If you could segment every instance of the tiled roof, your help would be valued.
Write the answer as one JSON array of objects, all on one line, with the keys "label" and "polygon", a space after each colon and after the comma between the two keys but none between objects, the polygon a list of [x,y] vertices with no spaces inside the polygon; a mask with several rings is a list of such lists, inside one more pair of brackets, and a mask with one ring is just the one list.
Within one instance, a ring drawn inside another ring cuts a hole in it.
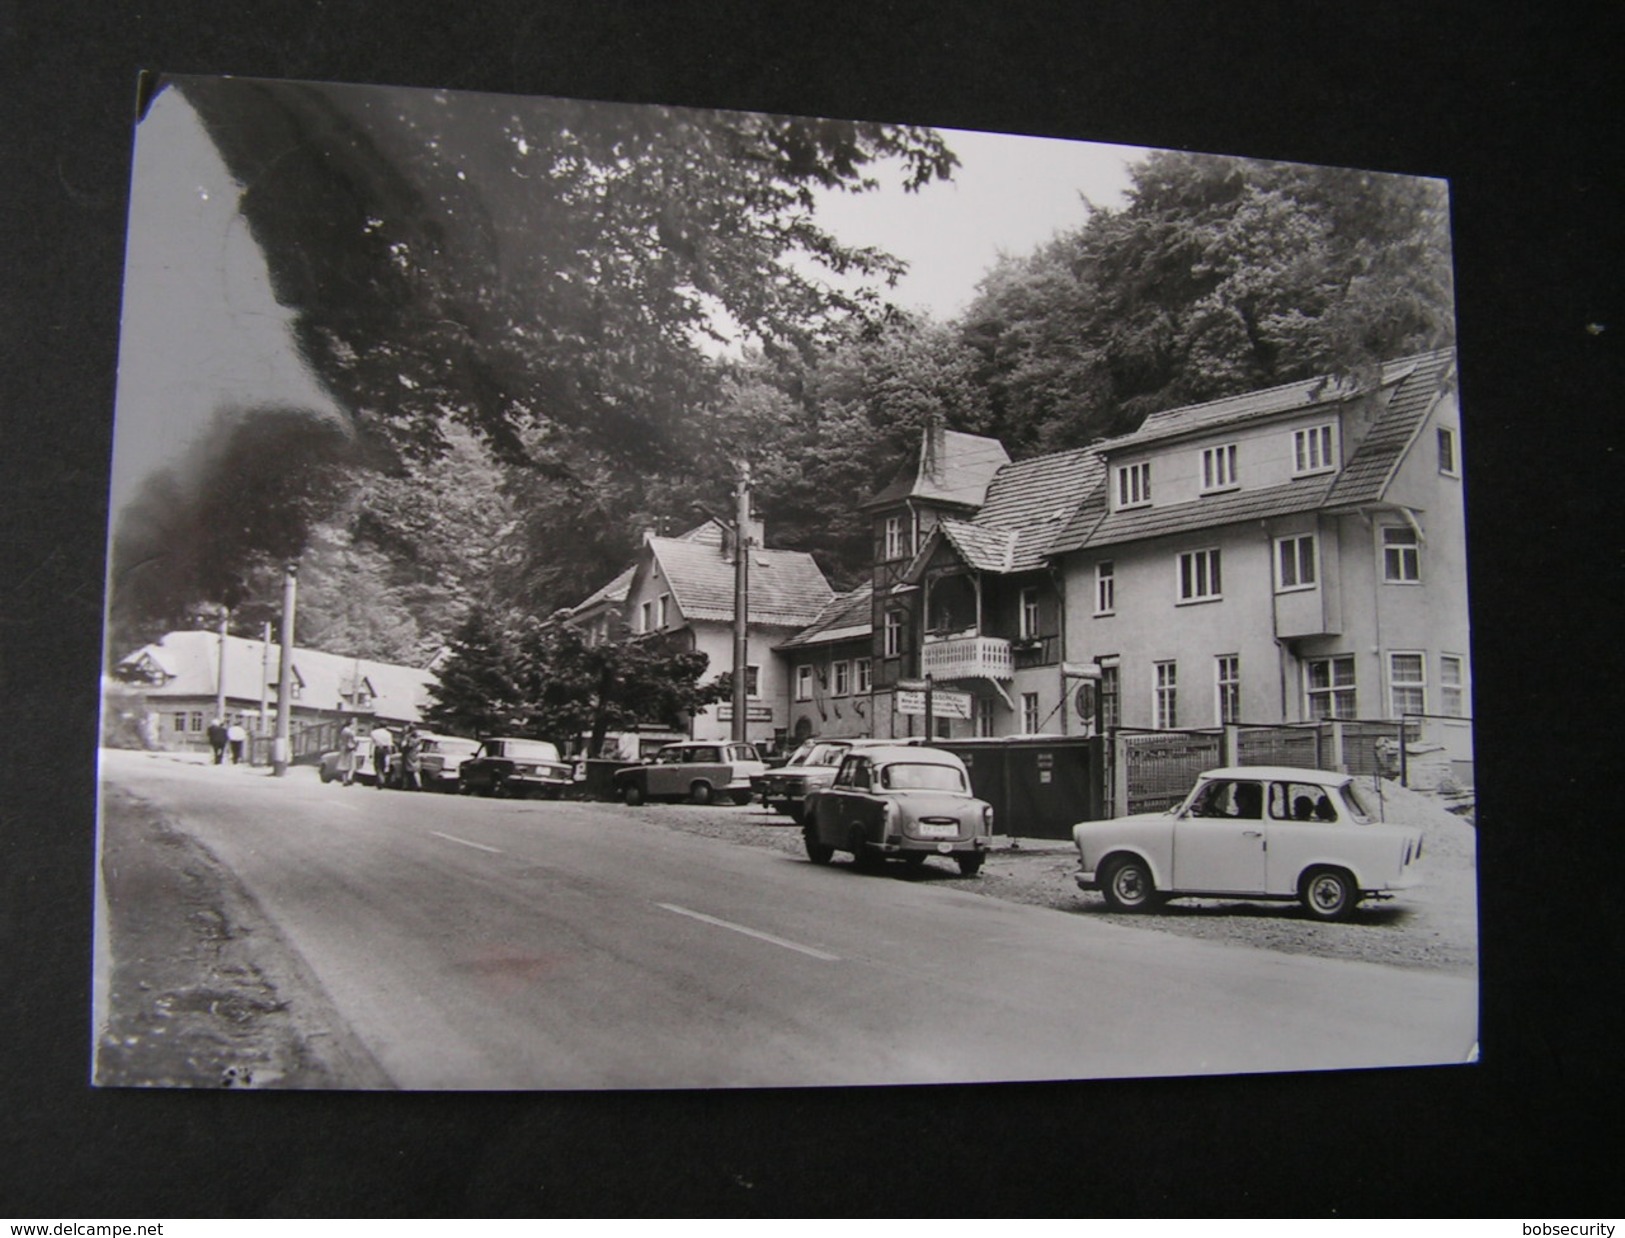
[{"label": "tiled roof", "polygon": [[[752,548],[749,568],[749,620],[758,625],[798,627],[813,621],[833,596],[833,591],[811,555],[798,551]],[[668,582],[679,609],[687,620],[732,621],[734,614],[734,564],[724,556],[720,542],[683,538],[650,538],[648,544]]]},{"label": "tiled roof", "polygon": [[[314,709],[339,710],[351,708],[344,696],[353,692],[358,679],[370,687],[376,697],[366,711],[396,721],[421,721],[421,710],[429,703],[428,687],[436,677],[426,670],[295,647],[291,661],[300,689],[294,704]],[[166,676],[165,682],[141,686],[150,699],[215,696],[220,647],[218,633],[204,630],[172,632],[120,660],[115,670],[125,679],[147,659]],[[259,700],[265,671],[265,643],[230,635],[226,638],[225,683],[227,697],[237,702]],[[274,700],[280,669],[280,646],[273,641],[269,648],[269,693]]]},{"label": "tiled roof", "polygon": [[1410,367],[1394,394],[1340,474],[1327,497],[1328,504],[1337,506],[1370,502],[1380,498],[1400,460],[1422,426],[1454,364],[1454,350],[1443,350],[1408,360]]},{"label": "tiled roof", "polygon": [[[943,520],[937,526],[941,534],[957,552],[966,564],[980,571],[1008,572],[1016,539],[1012,530],[983,528],[972,522],[956,520]],[[929,547],[922,548],[922,555],[928,553]],[[914,577],[912,564],[909,577]]]},{"label": "tiled roof", "polygon": [[1328,477],[1321,476],[1261,490],[1242,491],[1171,506],[1138,508],[1111,513],[1093,527],[1082,544],[1100,546],[1251,521],[1316,509],[1324,505],[1329,487]]},{"label": "tiled roof", "polygon": [[583,613],[601,604],[609,603],[614,604],[622,603],[627,599],[636,566],[626,568],[612,580],[569,611],[572,616]]},{"label": "tiled roof", "polygon": [[793,648],[845,640],[867,635],[872,632],[872,582],[867,582],[850,592],[836,595],[808,626],[783,643],[779,648]]},{"label": "tiled roof", "polygon": [[[1332,408],[1360,392],[1319,377],[1196,405],[1177,407],[1148,415],[1137,430],[1112,440],[1107,446],[1111,451],[1130,449],[1186,435],[1204,432],[1235,424],[1317,408]],[[1385,372],[1384,381],[1394,381]]]},{"label": "tiled roof", "polygon": [[990,482],[998,469],[1009,463],[1009,455],[998,439],[952,431],[942,431],[933,458],[930,430],[922,434],[919,454],[888,486],[862,506],[868,510],[913,498],[976,508],[983,502]]},{"label": "tiled roof", "polygon": [[1085,498],[1100,486],[1105,475],[1105,463],[1096,448],[1083,448],[1056,453],[1009,465],[999,471],[988,491],[987,500],[974,521],[979,527],[1012,531],[1015,536],[1007,571],[1019,571],[1041,566],[1057,536],[1067,527]]}]

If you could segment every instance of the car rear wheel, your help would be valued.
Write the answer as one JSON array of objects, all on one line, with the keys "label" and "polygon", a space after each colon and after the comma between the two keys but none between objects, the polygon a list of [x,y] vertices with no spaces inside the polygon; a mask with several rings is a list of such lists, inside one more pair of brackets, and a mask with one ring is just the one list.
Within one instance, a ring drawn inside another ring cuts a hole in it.
[{"label": "car rear wheel", "polygon": [[697,805],[709,805],[713,799],[713,793],[711,784],[701,781],[693,784],[691,788],[690,797],[691,802]]},{"label": "car rear wheel", "polygon": [[848,836],[848,849],[853,855],[853,865],[857,868],[867,870],[874,868],[878,862],[875,856],[866,845],[861,827],[853,827]]},{"label": "car rear wheel", "polygon": [[1347,918],[1358,901],[1358,892],[1350,875],[1346,871],[1329,868],[1310,870],[1302,881],[1300,896],[1304,906],[1312,917],[1325,921],[1339,921]]},{"label": "car rear wheel", "polygon": [[327,784],[333,781],[333,775],[329,768],[325,765],[321,767],[319,772],[320,780],[323,784]]},{"label": "car rear wheel", "polygon": [[1106,901],[1112,909],[1123,912],[1134,912],[1147,909],[1159,901],[1148,866],[1139,858],[1125,857],[1112,861],[1104,875],[1101,889]]},{"label": "car rear wheel", "polygon": [[835,849],[831,846],[818,842],[812,829],[806,829],[804,833],[804,843],[807,855],[811,862],[818,865],[826,865],[831,862]]},{"label": "car rear wheel", "polygon": [[962,877],[972,877],[977,875],[982,868],[984,856],[980,853],[955,856]]},{"label": "car rear wheel", "polygon": [[634,783],[628,783],[622,788],[621,797],[624,803],[629,806],[637,806],[643,803],[644,797],[642,789]]}]

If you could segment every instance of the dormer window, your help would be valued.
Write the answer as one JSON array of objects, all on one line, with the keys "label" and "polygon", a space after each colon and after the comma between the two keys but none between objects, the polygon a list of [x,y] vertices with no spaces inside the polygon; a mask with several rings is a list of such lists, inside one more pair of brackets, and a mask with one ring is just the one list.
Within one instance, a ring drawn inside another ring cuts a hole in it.
[{"label": "dormer window", "polygon": [[1151,503],[1151,466],[1149,460],[1122,466],[1117,469],[1117,505],[1119,509],[1147,505]]},{"label": "dormer window", "polygon": [[1202,453],[1202,476],[1201,489],[1203,493],[1230,490],[1237,487],[1237,448],[1234,443],[1205,449]]},{"label": "dormer window", "polygon": [[1337,467],[1333,426],[1328,423],[1323,425],[1294,431],[1294,474],[1299,476],[1328,472]]}]

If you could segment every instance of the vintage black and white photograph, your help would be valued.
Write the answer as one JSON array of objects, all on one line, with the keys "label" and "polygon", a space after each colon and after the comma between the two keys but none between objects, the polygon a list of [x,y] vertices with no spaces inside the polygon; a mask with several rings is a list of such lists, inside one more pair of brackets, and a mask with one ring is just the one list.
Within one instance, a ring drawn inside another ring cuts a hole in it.
[{"label": "vintage black and white photograph", "polygon": [[149,76],[135,130],[115,409],[102,700],[91,1077],[99,1087],[552,1091],[950,1084],[1467,1066],[1479,1056],[1477,851],[1464,478],[1471,464],[1457,367],[1449,189],[1442,178],[896,123],[427,89],[199,75]]}]

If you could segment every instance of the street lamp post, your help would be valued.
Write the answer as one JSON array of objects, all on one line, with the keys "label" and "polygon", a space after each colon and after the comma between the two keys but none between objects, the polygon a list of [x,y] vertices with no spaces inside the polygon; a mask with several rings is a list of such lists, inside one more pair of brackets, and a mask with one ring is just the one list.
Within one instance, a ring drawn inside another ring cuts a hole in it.
[{"label": "street lamp post", "polygon": [[297,587],[297,563],[290,562],[285,566],[280,638],[280,660],[278,680],[278,702],[276,728],[272,753],[272,771],[274,776],[281,777],[287,773],[290,756],[290,707],[292,672],[292,657]]}]

